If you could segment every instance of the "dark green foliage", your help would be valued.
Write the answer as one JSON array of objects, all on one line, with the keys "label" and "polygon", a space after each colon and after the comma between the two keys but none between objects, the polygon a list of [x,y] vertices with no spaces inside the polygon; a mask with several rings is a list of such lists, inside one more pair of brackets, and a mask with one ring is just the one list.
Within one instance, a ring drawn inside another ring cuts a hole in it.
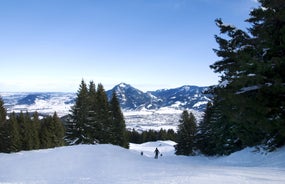
[{"label": "dark green foliage", "polygon": [[27,111],[25,114],[22,112],[20,112],[19,116],[17,118],[17,122],[19,123],[21,140],[22,146],[21,144],[21,149],[24,150],[32,150],[33,146],[33,140],[32,131],[32,127],[33,129],[30,117]]},{"label": "dark green foliage", "polygon": [[9,120],[5,121],[0,128],[1,130],[1,142],[0,151],[5,153],[16,152],[20,150],[21,150],[21,146],[19,130],[17,122],[15,113],[13,113],[9,116]]},{"label": "dark green foliage", "polygon": [[140,144],[141,143],[153,141],[164,140],[171,140],[175,142],[176,140],[177,134],[171,129],[167,130],[161,129],[159,131],[151,130],[144,131],[140,133],[134,129],[131,131],[127,131],[129,142],[134,143]]},{"label": "dark green foliage", "polygon": [[31,131],[33,142],[33,148],[31,149],[39,149],[40,147],[40,140],[39,138],[41,123],[39,119],[39,116],[37,112],[34,112],[31,119],[32,127],[32,133]]},{"label": "dark green foliage", "polygon": [[46,148],[50,148],[54,147],[52,145],[52,136],[51,127],[50,125],[52,120],[50,119],[52,119],[49,115],[47,118],[43,119],[40,132],[41,132],[40,135],[40,148],[42,149]]},{"label": "dark green foliage", "polygon": [[88,91],[86,83],[82,80],[77,93],[77,97],[75,103],[76,104],[72,107],[70,116],[70,120],[67,124],[66,139],[70,145],[77,144],[88,144],[92,143],[92,140],[90,140],[90,136],[88,136],[89,131],[88,133],[87,129],[90,128],[88,123],[90,122],[88,121],[89,115],[89,102]]},{"label": "dark green foliage", "polygon": [[65,131],[64,127],[62,123],[58,117],[56,113],[55,112],[53,116],[49,116],[44,119],[42,123],[41,130],[40,140],[41,144],[41,148],[51,148],[64,145],[64,139]]},{"label": "dark green foliage", "polygon": [[128,137],[130,143],[136,143],[138,144],[143,142],[142,139],[142,137],[140,133],[134,129],[131,130],[133,131],[127,131],[127,136],[128,134],[127,138]]},{"label": "dark green foliage", "polygon": [[9,119],[6,120],[6,110],[3,105],[2,99],[0,97],[0,111],[3,111],[1,117],[4,116],[5,118],[1,120],[0,125],[0,152],[10,153],[19,151],[24,150],[30,150],[34,149],[55,147],[64,145],[64,141],[63,138],[65,133],[64,128],[62,123],[55,113],[53,117],[49,117],[39,120],[38,114],[36,111],[31,118],[28,112],[25,113],[21,112],[17,115],[13,112],[9,115]]},{"label": "dark green foliage", "polygon": [[267,137],[266,143],[271,149],[281,146],[285,144],[285,94],[285,74],[284,70],[285,66],[285,10],[284,1],[280,0],[259,0],[263,8],[256,9],[250,13],[250,18],[247,20],[253,25],[250,31],[255,39],[255,45],[260,57],[258,61],[258,72],[262,78],[261,82],[259,83],[260,87],[258,96],[267,98],[262,98],[264,117],[267,121],[262,122],[266,129]]},{"label": "dark green foliage", "polygon": [[98,130],[99,136],[98,134],[99,143],[105,144],[106,143],[112,143],[112,121],[111,114],[109,110],[109,105],[107,96],[104,88],[102,84],[98,84],[97,89],[96,97],[97,101],[96,100],[97,103],[96,114],[98,126],[101,128],[99,132]]},{"label": "dark green foliage", "polygon": [[217,25],[225,38],[216,35],[216,40],[219,45],[219,49],[215,49],[216,54],[222,59],[214,63],[211,67],[216,72],[221,73],[221,79],[220,83],[213,91],[214,98],[212,106],[207,109],[205,116],[199,127],[198,142],[198,146],[203,153],[210,155],[217,155],[229,154],[248,146],[263,145],[272,150],[285,144],[285,75],[284,71],[285,61],[285,9],[284,2],[279,0],[259,0],[261,6],[251,11],[248,21],[251,25],[247,32],[243,31],[232,26],[225,25],[220,19],[216,20]]},{"label": "dark green foliage", "polygon": [[124,118],[120,108],[120,106],[116,96],[113,96],[109,104],[106,93],[102,84],[98,84],[97,91],[93,81],[90,82],[88,87],[88,89],[83,79],[78,91],[75,105],[73,106],[70,114],[69,119],[66,123],[66,136],[65,138],[69,145],[76,144],[92,144],[99,143],[103,144],[108,143],[122,146],[128,148],[128,143],[127,138]]},{"label": "dark green foliage", "polygon": [[180,155],[194,155],[195,143],[195,139],[197,128],[196,120],[193,114],[192,113],[188,113],[188,111],[184,110],[181,116],[180,123],[179,127],[178,125],[177,138],[177,145],[175,145],[175,150],[176,150],[175,154]]},{"label": "dark green foliage", "polygon": [[54,147],[60,146],[64,146],[65,144],[64,139],[65,133],[65,129],[62,122],[61,121],[59,117],[58,117],[56,112],[55,111],[52,117],[52,124],[51,128],[52,126],[53,137],[52,142]]},{"label": "dark green foliage", "polygon": [[3,123],[6,119],[7,114],[6,110],[4,106],[4,102],[1,96],[0,97],[0,124],[2,122]]},{"label": "dark green foliage", "polygon": [[96,87],[94,82],[92,81],[90,81],[88,91],[88,102],[89,106],[88,117],[87,123],[88,127],[86,127],[87,136],[90,137],[90,144],[98,143],[100,139],[99,135],[100,135],[101,126],[98,121],[97,110],[98,112],[97,96]]},{"label": "dark green foliage", "polygon": [[6,133],[7,131],[10,134],[9,139],[9,141],[7,145],[8,149],[7,152],[16,152],[20,150],[21,150],[21,139],[19,131],[19,126],[17,122],[17,119],[15,113],[12,113],[9,117],[9,119],[6,124],[8,125]]},{"label": "dark green foliage", "polygon": [[30,150],[42,148],[42,149],[55,147],[59,146],[63,146],[65,142],[63,138],[65,134],[65,132],[63,124],[57,116],[56,113],[52,116],[48,116],[39,121],[38,113],[36,112],[30,117],[29,113],[24,113],[22,112],[17,115],[14,112],[9,115],[9,119],[4,122],[0,124],[0,152],[10,153],[19,151],[24,150]]},{"label": "dark green foliage", "polygon": [[216,142],[217,142],[215,134],[213,125],[211,122],[211,120],[213,116],[213,108],[211,103],[209,102],[207,105],[203,119],[199,124],[198,128],[197,129],[197,145],[196,145],[199,150],[206,155],[215,155],[216,153],[215,148],[216,150]]},{"label": "dark green foliage", "polygon": [[126,134],[126,127],[124,117],[120,107],[120,105],[115,92],[113,92],[112,98],[110,102],[110,107],[112,122],[112,127],[111,131],[113,135],[112,136],[112,144],[118,145],[122,147],[128,148],[129,146],[129,145]]},{"label": "dark green foliage", "polygon": [[5,130],[4,126],[5,128],[6,114],[6,109],[4,107],[4,100],[3,102],[2,97],[0,97],[0,150],[2,151],[4,148],[5,146],[4,142],[5,134],[4,130]]}]

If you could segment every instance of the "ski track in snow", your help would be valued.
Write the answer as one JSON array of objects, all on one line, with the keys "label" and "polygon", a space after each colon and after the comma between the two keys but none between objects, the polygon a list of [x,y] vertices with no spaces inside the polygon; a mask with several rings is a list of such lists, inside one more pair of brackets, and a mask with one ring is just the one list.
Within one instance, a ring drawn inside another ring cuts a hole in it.
[{"label": "ski track in snow", "polygon": [[[131,144],[129,150],[110,145],[81,145],[42,150],[26,151],[10,154],[0,154],[0,184],[70,184],[74,183],[83,184],[105,184],[109,183],[116,184],[185,184],[210,184],[214,183],[219,184],[261,184],[285,184],[285,148],[269,154],[254,153],[251,147],[226,157],[214,157],[196,156],[192,157],[180,156],[175,156],[173,146],[175,143],[171,141],[160,141],[140,144]],[[158,159],[154,159],[154,150],[157,146],[162,154]],[[143,157],[139,154],[143,151]]]}]

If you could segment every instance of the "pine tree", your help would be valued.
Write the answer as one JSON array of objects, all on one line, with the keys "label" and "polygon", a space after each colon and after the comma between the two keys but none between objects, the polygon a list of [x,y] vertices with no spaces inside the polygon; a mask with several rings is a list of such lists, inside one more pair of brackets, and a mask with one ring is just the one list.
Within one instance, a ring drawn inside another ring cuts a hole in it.
[{"label": "pine tree", "polygon": [[88,123],[87,136],[88,136],[90,140],[89,144],[99,143],[99,139],[98,135],[100,134],[101,128],[100,124],[98,122],[97,112],[96,112],[98,104],[97,103],[97,97],[96,86],[94,82],[92,81],[90,81],[88,91],[88,103],[89,101],[88,108],[88,118],[87,125]]},{"label": "pine tree", "polygon": [[7,113],[5,107],[4,106],[4,102],[1,96],[0,97],[0,123],[3,122],[7,121],[6,120]]},{"label": "pine tree", "polygon": [[21,149],[21,143],[20,139],[19,128],[16,117],[15,113],[14,112],[9,116],[9,120],[6,121],[4,125],[4,129],[5,133],[4,132],[5,138],[0,142],[4,143],[4,150],[1,151],[8,153],[15,152],[22,150]]},{"label": "pine tree", "polygon": [[208,155],[215,155],[216,153],[216,143],[214,142],[217,142],[214,130],[214,123],[211,123],[211,119],[213,111],[211,102],[210,101],[207,105],[202,121],[200,122],[198,127],[197,130],[197,147],[203,154]]},{"label": "pine tree", "polygon": [[40,144],[39,133],[41,124],[39,118],[38,112],[36,110],[33,114],[31,121],[31,134],[33,142],[32,144],[32,146],[33,144],[32,149],[38,149],[40,148]]},{"label": "pine tree", "polygon": [[53,142],[52,129],[51,130],[52,117],[50,116],[49,116],[45,117],[45,118],[40,121],[42,121],[41,125],[40,134],[40,148],[43,149],[50,148],[54,147]]},{"label": "pine tree", "polygon": [[226,35],[226,38],[216,36],[216,40],[220,47],[219,49],[215,49],[216,54],[223,59],[214,63],[211,67],[214,71],[222,74],[220,83],[213,91],[214,97],[211,115],[207,120],[211,125],[209,126],[215,141],[215,148],[213,148],[215,154],[228,154],[248,146],[252,146],[266,144],[271,149],[285,144],[284,107],[284,95],[285,91],[283,66],[284,69],[284,19],[284,2],[277,0],[260,0],[261,6],[251,11],[250,17],[247,21],[253,24],[247,33],[232,26],[226,25],[219,19],[216,22],[222,33]]},{"label": "pine tree", "polygon": [[20,136],[22,141],[21,150],[32,150],[33,148],[33,142],[32,129],[32,125],[30,117],[27,111],[25,114],[21,111],[19,115],[18,117],[17,115],[17,122],[19,123],[19,127],[20,131],[19,130]]},{"label": "pine tree", "polygon": [[52,121],[50,126],[51,128],[50,132],[51,131],[53,135],[52,136],[52,143],[54,147],[63,146],[64,144],[64,140],[65,130],[63,124],[60,119],[57,115],[57,114],[55,111],[52,117]]},{"label": "pine tree", "polygon": [[6,119],[6,109],[4,107],[4,102],[1,97],[0,95],[0,152],[4,152],[4,146],[5,148],[4,141],[5,136],[4,134],[4,130],[5,130],[4,126]]},{"label": "pine tree", "polygon": [[138,132],[134,129],[131,130],[133,131],[128,131],[128,134],[129,142],[138,144],[143,142],[142,139],[142,137],[139,132]]},{"label": "pine tree", "polygon": [[103,144],[106,143],[111,143],[112,141],[112,135],[113,137],[111,130],[112,130],[112,126],[111,115],[109,111],[109,106],[108,99],[106,93],[102,84],[98,84],[97,89],[97,96],[96,100],[97,104],[96,108],[97,120],[97,127],[101,129],[95,131],[98,137],[99,143]]},{"label": "pine tree", "polygon": [[1,122],[0,127],[0,142],[1,140],[0,145],[0,152],[6,153],[10,153],[11,152],[10,149],[10,137],[9,128],[9,124],[6,120],[5,122]]},{"label": "pine tree", "polygon": [[88,121],[89,115],[89,105],[88,90],[85,82],[82,80],[78,90],[75,105],[72,107],[69,122],[67,122],[66,129],[66,136],[65,138],[67,142],[71,145],[78,144],[88,144],[92,143],[92,140],[90,140],[90,136],[88,136],[88,132],[87,130],[89,127]]},{"label": "pine tree", "polygon": [[68,121],[66,124],[66,134],[65,139],[69,145],[75,144],[79,144],[110,143],[120,145],[124,147],[128,147],[125,129],[125,123],[123,115],[120,108],[118,101],[115,96],[109,104],[108,100],[107,95],[102,84],[98,84],[96,92],[95,85],[93,81],[90,82],[88,88],[83,80],[82,81],[78,91],[75,105],[72,108],[70,116]]},{"label": "pine tree", "polygon": [[197,126],[196,124],[196,120],[193,114],[191,113],[189,114],[187,110],[184,110],[181,116],[180,123],[178,127],[177,136],[177,145],[175,146],[175,150],[176,150],[175,154],[180,155],[194,155],[195,143],[196,130]]},{"label": "pine tree", "polygon": [[129,144],[127,139],[126,128],[124,117],[120,107],[120,105],[115,92],[114,91],[110,102],[110,106],[112,125],[112,131],[111,129],[112,137],[112,144],[121,146],[127,148],[129,147]]},{"label": "pine tree", "polygon": [[280,0],[260,0],[261,6],[251,11],[248,21],[253,25],[250,31],[253,36],[255,48],[256,48],[258,55],[256,62],[258,76],[261,76],[258,84],[256,84],[259,88],[258,98],[262,99],[262,104],[264,108],[262,109],[265,116],[262,126],[266,128],[267,140],[266,144],[272,149],[281,146],[285,144],[285,112],[284,108],[285,104],[285,76],[284,72],[285,64],[285,10],[284,1]]}]

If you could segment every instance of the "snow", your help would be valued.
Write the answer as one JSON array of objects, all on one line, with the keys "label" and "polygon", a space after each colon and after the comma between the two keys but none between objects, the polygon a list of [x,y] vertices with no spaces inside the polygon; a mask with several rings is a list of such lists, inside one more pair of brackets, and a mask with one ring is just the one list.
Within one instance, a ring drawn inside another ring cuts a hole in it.
[{"label": "snow", "polygon": [[[38,111],[39,113],[51,115],[55,112],[57,112],[58,117],[61,117],[69,113],[70,110],[72,105],[73,105],[72,101],[75,97],[75,93],[56,93],[58,92],[45,93],[48,97],[49,98],[45,98],[45,96],[39,95],[42,93],[24,93],[18,92],[20,93],[9,92],[3,93],[5,92],[0,92],[0,96],[1,96],[6,99],[5,105],[7,109],[7,112],[10,113],[13,111],[17,113],[21,112],[21,111],[25,112],[26,111],[31,112]],[[18,100],[32,94],[33,95],[38,95],[35,99],[34,103],[30,104],[18,104]]]},{"label": "snow", "polygon": [[200,101],[202,102],[197,102],[197,103],[192,106],[194,107],[200,107],[198,106],[204,105],[208,103],[208,101]]},{"label": "snow", "polygon": [[[36,111],[41,114],[53,115],[55,111],[59,117],[67,115],[70,111],[76,94],[72,93],[40,93],[26,93],[0,92],[0,96],[2,96],[5,100],[5,105],[9,114],[13,111],[17,113],[24,111],[32,112]],[[179,120],[183,110],[179,107],[185,103],[183,103],[178,101],[172,105],[174,106],[162,107],[158,109],[150,109],[142,108],[138,110],[129,110],[123,109],[123,113],[126,121],[126,125],[128,129],[133,129],[140,131],[152,129],[154,130],[167,129],[172,129],[176,130],[179,123]],[[31,94],[33,94],[36,96],[33,103],[29,104],[19,104],[18,101]],[[191,109],[187,109],[193,113],[198,121],[202,118],[203,112]],[[125,103],[126,101],[126,96],[123,95],[122,98]],[[197,107],[200,105],[204,105],[202,103],[194,105]],[[128,85],[123,83],[119,86],[126,86]]]},{"label": "snow", "polygon": [[[161,107],[163,108],[153,110],[143,109],[142,109],[138,111],[125,111],[123,112],[125,119],[127,128],[131,130],[132,129],[134,129],[138,131],[142,131],[151,129],[155,130],[166,129],[172,129],[176,131],[177,127],[179,123],[179,120],[183,111],[179,109],[177,109],[170,107]],[[196,118],[198,123],[202,118],[203,114],[203,112],[197,111],[192,109],[188,109],[189,111],[193,113]]]},{"label": "snow", "polygon": [[226,86],[230,83],[229,82],[228,80],[225,80],[219,83],[221,84],[217,85],[222,88],[228,87]]},{"label": "snow", "polygon": [[236,92],[236,94],[241,94],[247,92],[256,90],[260,88],[260,86],[254,85],[256,86],[252,86],[241,88],[239,92]]},{"label": "snow", "polygon": [[[275,152],[265,154],[264,152],[253,152],[255,148],[247,148],[243,150],[224,157],[214,157],[196,156],[192,157],[180,156],[175,156],[173,146],[175,143],[171,141],[158,141],[141,144],[131,144],[129,150],[110,145],[81,145],[42,150],[26,151],[10,154],[0,154],[0,184],[26,184],[30,183],[37,184],[69,184],[73,183],[92,184],[110,183],[117,184],[146,184],[150,183],[161,184],[169,184],[173,183],[178,184],[190,183],[197,184],[210,184],[214,183],[225,184],[231,183],[270,184],[285,184],[285,148],[280,149]],[[162,154],[158,159],[154,159],[154,149],[157,147]],[[145,152],[141,157],[141,151]]]}]

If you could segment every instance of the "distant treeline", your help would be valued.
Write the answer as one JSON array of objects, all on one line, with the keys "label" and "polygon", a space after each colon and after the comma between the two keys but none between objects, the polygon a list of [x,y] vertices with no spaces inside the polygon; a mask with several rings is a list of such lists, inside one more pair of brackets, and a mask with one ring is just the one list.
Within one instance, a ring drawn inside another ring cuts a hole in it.
[{"label": "distant treeline", "polygon": [[128,138],[129,142],[134,143],[140,144],[141,143],[153,141],[162,140],[169,140],[176,141],[177,137],[177,135],[173,129],[165,130],[166,129],[161,129],[158,131],[150,129],[151,130],[146,130],[141,132],[137,131],[134,129],[128,131]]},{"label": "distant treeline", "polygon": [[65,130],[63,124],[55,112],[53,116],[48,116],[40,120],[37,111],[31,117],[28,112],[24,113],[22,112],[18,114],[14,113],[14,112],[10,114],[8,119],[6,119],[6,112],[1,105],[3,102],[0,98],[0,109],[1,113],[0,118],[0,152],[10,153],[11,152],[15,152],[23,150],[29,150],[40,149],[51,148],[64,145]]}]

